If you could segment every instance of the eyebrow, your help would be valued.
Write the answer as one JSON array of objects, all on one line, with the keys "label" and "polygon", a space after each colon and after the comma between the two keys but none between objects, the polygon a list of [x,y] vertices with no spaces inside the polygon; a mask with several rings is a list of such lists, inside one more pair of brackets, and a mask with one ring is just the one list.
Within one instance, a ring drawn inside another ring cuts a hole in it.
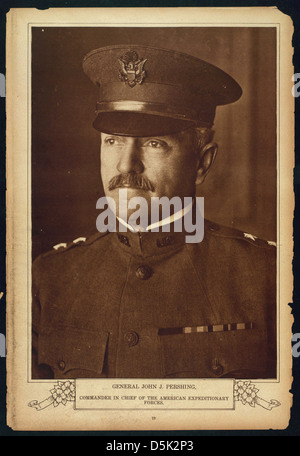
[{"label": "eyebrow", "polygon": [[158,136],[160,135],[144,136],[131,136],[112,134],[101,132],[101,142],[108,138],[115,138],[122,143],[125,144],[127,139],[132,137],[135,141],[144,142],[151,140],[165,143],[167,147],[171,147],[171,143],[174,142],[180,142],[180,138],[177,134],[175,135],[164,135]]},{"label": "eyebrow", "polygon": [[[123,142],[125,142],[124,138],[127,138],[124,136],[112,134],[102,133],[101,131],[101,137],[100,135],[101,141],[101,142],[107,138],[117,138],[121,140]],[[105,134],[105,138],[104,136]]]}]

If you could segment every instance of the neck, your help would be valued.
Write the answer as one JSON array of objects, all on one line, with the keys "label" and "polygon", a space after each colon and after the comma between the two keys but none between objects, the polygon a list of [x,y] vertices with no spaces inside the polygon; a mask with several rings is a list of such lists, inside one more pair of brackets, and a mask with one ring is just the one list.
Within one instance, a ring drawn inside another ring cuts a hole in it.
[{"label": "neck", "polygon": [[[184,208],[177,211],[163,218],[160,216],[158,221],[153,221],[151,218],[151,223],[146,226],[142,226],[141,224],[137,224],[129,223],[131,219],[127,222],[120,217],[117,217],[121,228],[120,231],[123,231],[123,228],[125,228],[132,232],[159,232],[161,228],[169,226],[172,230],[172,225],[176,224],[176,222],[180,221],[183,217],[191,211],[195,202],[194,197],[193,200],[188,202]],[[162,229],[162,231],[167,231],[167,229]]]}]

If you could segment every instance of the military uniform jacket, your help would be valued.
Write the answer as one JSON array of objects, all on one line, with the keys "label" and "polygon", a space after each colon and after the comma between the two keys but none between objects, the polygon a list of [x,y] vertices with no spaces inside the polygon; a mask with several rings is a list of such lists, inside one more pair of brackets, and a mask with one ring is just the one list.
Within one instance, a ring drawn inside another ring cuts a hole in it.
[{"label": "military uniform jacket", "polygon": [[218,377],[241,378],[276,378],[276,248],[269,243],[236,230],[205,222],[204,240],[199,244],[185,243],[185,233],[99,233],[86,240],[60,247],[37,258],[33,264],[32,367],[32,378],[83,378],[87,377],[150,378],[214,378]]}]

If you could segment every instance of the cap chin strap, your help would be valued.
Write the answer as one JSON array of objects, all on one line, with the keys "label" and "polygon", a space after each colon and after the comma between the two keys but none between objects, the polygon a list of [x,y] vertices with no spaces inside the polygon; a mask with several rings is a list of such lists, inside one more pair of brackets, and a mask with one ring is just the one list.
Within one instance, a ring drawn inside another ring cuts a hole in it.
[{"label": "cap chin strap", "polygon": [[195,110],[186,108],[180,108],[177,106],[167,105],[158,103],[148,102],[144,102],[128,100],[121,100],[123,101],[105,102],[97,102],[96,109],[96,113],[99,114],[105,112],[125,112],[144,113],[150,115],[154,115],[195,122],[197,118],[197,114]]}]

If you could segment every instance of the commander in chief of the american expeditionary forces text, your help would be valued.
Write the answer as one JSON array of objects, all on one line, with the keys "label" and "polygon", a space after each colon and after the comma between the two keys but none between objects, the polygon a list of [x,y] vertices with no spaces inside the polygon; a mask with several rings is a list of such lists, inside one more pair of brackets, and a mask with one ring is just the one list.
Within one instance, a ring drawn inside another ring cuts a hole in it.
[{"label": "commander in chief of the american expeditionary forces text", "polygon": [[[196,221],[195,187],[203,182],[216,156],[217,146],[213,141],[212,127],[217,106],[238,101],[243,91],[230,76],[211,64],[186,54],[139,45],[117,45],[93,50],[84,59],[82,68],[99,90],[95,126],[101,137],[101,175],[106,199],[115,202],[116,230],[98,231],[89,239],[79,238],[68,244],[57,245],[53,250],[38,257],[33,264],[32,365],[32,378],[118,377],[123,378],[276,378],[276,249],[272,242],[265,241],[231,228],[227,228],[205,220],[202,242],[187,242],[187,229],[177,230],[174,225],[187,216]],[[148,203],[147,224],[136,229],[128,222],[133,209],[126,205],[127,220],[120,212],[120,195],[126,191],[128,200],[138,196]],[[182,211],[173,210],[167,218],[161,215],[151,230],[151,200],[163,197],[192,200],[192,204],[182,206]]]}]

